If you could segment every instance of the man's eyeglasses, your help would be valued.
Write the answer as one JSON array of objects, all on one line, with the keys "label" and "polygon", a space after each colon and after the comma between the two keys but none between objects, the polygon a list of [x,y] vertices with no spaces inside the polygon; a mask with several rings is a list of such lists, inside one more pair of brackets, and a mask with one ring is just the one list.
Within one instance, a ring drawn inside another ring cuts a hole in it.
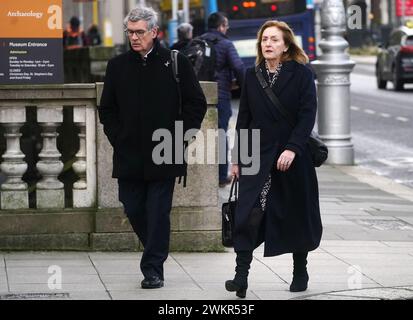
[{"label": "man's eyeglasses", "polygon": [[151,30],[135,30],[125,29],[124,31],[128,37],[132,37],[134,35],[139,38],[142,39],[146,34],[146,33],[150,31]]}]

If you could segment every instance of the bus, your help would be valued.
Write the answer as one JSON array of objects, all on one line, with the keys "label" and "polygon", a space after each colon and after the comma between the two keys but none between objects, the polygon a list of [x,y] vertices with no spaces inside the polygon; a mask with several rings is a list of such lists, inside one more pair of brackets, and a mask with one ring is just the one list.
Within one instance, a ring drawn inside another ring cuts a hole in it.
[{"label": "bus", "polygon": [[304,50],[311,61],[316,59],[315,52],[316,48],[315,43],[315,36],[314,13],[311,0],[256,0],[252,1],[232,0],[212,0],[217,2],[218,11],[223,12],[227,15],[230,27],[227,33],[228,37],[232,40],[239,54],[246,66],[251,66],[255,64],[256,50],[256,38],[259,27],[266,21],[272,19],[284,21],[293,29],[298,43]]},{"label": "bus", "polygon": [[[213,11],[217,10],[224,13],[228,17],[230,27],[227,34],[234,44],[239,54],[246,66],[251,66],[255,64],[256,50],[256,42],[257,32],[260,26],[266,21],[272,19],[284,21],[293,29],[298,43],[308,55],[310,61],[315,60],[315,49],[316,51],[313,0],[255,0],[249,1],[245,0],[189,0],[190,13],[190,21],[194,26],[194,36],[198,36],[206,31],[207,19],[208,15]],[[171,0],[161,0],[160,5],[163,23],[167,23],[171,17]],[[182,1],[179,1],[179,9],[182,9]]]}]

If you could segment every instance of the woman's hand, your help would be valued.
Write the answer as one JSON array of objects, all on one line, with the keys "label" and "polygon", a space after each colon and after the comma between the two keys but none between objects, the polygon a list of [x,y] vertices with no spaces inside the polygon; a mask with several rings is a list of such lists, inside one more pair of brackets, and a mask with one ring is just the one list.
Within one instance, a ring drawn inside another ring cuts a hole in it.
[{"label": "woman's hand", "polygon": [[290,167],[295,157],[295,152],[294,152],[290,150],[285,150],[280,156],[278,159],[277,164],[277,169],[283,172],[287,171]]},{"label": "woman's hand", "polygon": [[239,165],[235,164],[232,164],[231,167],[231,175],[232,177],[236,177],[239,178]]}]

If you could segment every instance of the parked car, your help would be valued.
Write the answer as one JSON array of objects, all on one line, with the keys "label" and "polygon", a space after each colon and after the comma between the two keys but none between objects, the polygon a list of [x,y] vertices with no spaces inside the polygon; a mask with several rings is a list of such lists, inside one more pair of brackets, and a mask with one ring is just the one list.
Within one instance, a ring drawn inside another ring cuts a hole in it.
[{"label": "parked car", "polygon": [[413,83],[413,28],[409,28],[404,26],[396,29],[391,32],[388,42],[380,50],[377,57],[376,68],[376,73],[377,85],[379,89],[386,89],[387,80],[393,82],[394,90],[398,91],[403,90],[404,83]]}]

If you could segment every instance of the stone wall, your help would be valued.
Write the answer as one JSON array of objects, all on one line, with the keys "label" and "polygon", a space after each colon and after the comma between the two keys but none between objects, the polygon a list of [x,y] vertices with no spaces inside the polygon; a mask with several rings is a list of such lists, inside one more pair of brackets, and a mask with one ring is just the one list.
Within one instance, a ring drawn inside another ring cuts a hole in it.
[{"label": "stone wall", "polygon": [[[94,125],[96,129],[96,157],[92,157],[96,178],[96,207],[86,208],[38,209],[0,210],[0,250],[97,250],[101,251],[112,250],[140,250],[141,246],[128,221],[117,198],[117,181],[111,178],[112,162],[112,149],[96,116]],[[177,184],[175,189],[171,219],[172,232],[171,237],[171,251],[219,251],[223,249],[221,242],[221,218],[218,206],[218,164],[190,164],[188,168],[187,188]],[[76,97],[73,85],[64,85],[60,87],[56,86],[49,93],[51,101],[46,101],[46,94],[40,92],[48,89],[43,85],[36,90],[36,86],[24,87],[12,87],[0,86],[0,109],[9,105],[26,104],[25,97],[30,96],[26,105],[36,105],[36,97],[39,104],[54,105],[62,105],[57,100],[69,95],[71,100],[68,104],[72,103]],[[207,129],[217,129],[217,92],[216,83],[203,82],[201,85],[207,98],[208,108],[201,130],[205,137]],[[98,105],[102,87],[102,83],[96,83],[94,94],[89,83],[86,90],[79,94],[81,101]],[[214,153],[217,159],[217,146]],[[66,94],[69,87],[71,95]],[[80,84],[75,88],[82,88]],[[88,163],[88,169],[92,164]]]}]

